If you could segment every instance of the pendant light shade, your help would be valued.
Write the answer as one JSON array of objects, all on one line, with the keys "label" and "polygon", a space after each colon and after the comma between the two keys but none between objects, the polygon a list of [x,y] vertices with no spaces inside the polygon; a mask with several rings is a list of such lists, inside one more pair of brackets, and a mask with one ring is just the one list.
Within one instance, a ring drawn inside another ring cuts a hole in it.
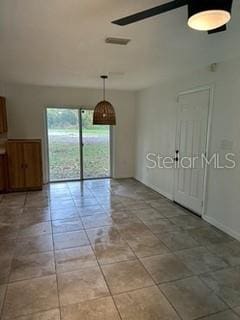
[{"label": "pendant light shade", "polygon": [[229,22],[231,18],[231,14],[232,0],[195,0],[189,2],[188,9],[189,16],[188,23],[189,27],[196,30],[203,31],[210,31],[218,28],[224,25]]},{"label": "pendant light shade", "polygon": [[103,76],[100,77],[103,79],[103,100],[99,102],[96,106],[94,110],[93,119],[93,124],[96,125],[116,125],[116,119],[115,112],[114,108],[111,103],[105,100],[105,81],[108,77],[103,75]]}]

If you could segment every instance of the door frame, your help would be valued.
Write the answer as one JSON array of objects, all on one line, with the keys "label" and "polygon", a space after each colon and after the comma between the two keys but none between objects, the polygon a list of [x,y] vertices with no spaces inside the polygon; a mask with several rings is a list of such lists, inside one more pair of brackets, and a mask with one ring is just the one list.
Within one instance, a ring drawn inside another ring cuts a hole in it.
[{"label": "door frame", "polygon": [[[215,87],[214,84],[209,84],[211,85],[202,86],[179,92],[176,99],[177,103],[176,110],[176,126],[175,131],[174,158],[175,156],[175,150],[177,150],[178,136],[177,138],[178,132],[178,125],[179,107],[178,103],[181,96],[193,93],[195,93],[203,91],[208,91],[209,93],[209,105],[208,112],[207,131],[207,135],[205,147],[206,158],[209,158],[211,131],[212,117],[214,102],[214,91]],[[206,213],[206,207],[208,192],[208,181],[209,169],[207,165],[205,165],[204,172],[204,176],[202,200],[202,209],[200,213],[200,214],[195,212],[198,216],[204,217]],[[175,201],[175,192],[176,174],[176,170],[178,169],[174,169],[173,186],[173,201]]]},{"label": "door frame", "polygon": [[[83,140],[82,137],[82,130],[81,125],[82,110],[93,110],[95,109],[91,107],[63,105],[58,106],[52,105],[54,106],[44,106],[43,124],[44,128],[44,163],[46,167],[45,166],[46,183],[55,183],[79,181],[90,180],[107,179],[112,178],[113,170],[113,127],[109,126],[109,149],[110,155],[109,153],[110,163],[110,173],[109,177],[84,178],[83,175],[83,165],[82,167],[83,159],[83,154],[81,145]],[[50,181],[49,154],[49,145],[48,134],[47,113],[47,109],[51,109],[49,108],[56,109],[73,109],[78,110],[79,118],[79,134],[80,156],[80,167],[81,165],[80,175],[79,179],[62,180]]]}]

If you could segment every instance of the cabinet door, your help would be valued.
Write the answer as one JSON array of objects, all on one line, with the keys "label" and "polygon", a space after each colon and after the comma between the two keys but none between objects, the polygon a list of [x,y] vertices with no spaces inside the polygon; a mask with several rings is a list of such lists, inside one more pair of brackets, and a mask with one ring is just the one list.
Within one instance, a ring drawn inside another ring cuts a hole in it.
[{"label": "cabinet door", "polygon": [[9,182],[9,189],[12,190],[16,190],[24,188],[25,184],[24,173],[24,167],[23,150],[22,143],[18,142],[8,142],[7,146],[8,162]]},{"label": "cabinet door", "polygon": [[0,133],[6,133],[8,131],[7,124],[7,120],[6,105],[6,101],[4,97],[0,97]]},{"label": "cabinet door", "polygon": [[28,188],[41,188],[42,186],[42,164],[41,147],[41,143],[39,142],[24,142],[23,145],[24,162],[25,170],[25,187]]},{"label": "cabinet door", "polygon": [[7,187],[7,166],[6,155],[0,155],[0,192],[2,192],[6,191]]}]

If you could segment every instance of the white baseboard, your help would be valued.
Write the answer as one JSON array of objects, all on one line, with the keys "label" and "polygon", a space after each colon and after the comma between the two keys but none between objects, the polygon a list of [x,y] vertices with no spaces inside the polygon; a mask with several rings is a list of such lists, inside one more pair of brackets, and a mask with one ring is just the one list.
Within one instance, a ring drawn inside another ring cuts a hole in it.
[{"label": "white baseboard", "polygon": [[136,180],[142,183],[148,187],[159,193],[161,195],[162,195],[168,199],[172,201],[173,201],[173,195],[166,192],[162,190],[156,186],[143,179],[138,179],[140,178],[135,177]]},{"label": "white baseboard", "polygon": [[219,229],[227,234],[240,241],[240,234],[237,232],[228,227],[225,226],[219,222],[215,219],[211,217],[204,215],[202,217],[205,221],[209,223],[215,227]]}]

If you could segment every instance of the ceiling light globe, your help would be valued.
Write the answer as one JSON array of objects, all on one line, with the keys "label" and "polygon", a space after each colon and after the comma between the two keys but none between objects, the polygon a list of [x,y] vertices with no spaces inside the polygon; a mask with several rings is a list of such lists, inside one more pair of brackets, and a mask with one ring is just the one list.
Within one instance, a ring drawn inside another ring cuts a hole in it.
[{"label": "ceiling light globe", "polygon": [[200,12],[196,13],[189,17],[188,22],[189,27],[196,30],[201,31],[208,31],[216,29],[224,25],[230,21],[231,17],[231,13],[225,10],[207,10]]}]

